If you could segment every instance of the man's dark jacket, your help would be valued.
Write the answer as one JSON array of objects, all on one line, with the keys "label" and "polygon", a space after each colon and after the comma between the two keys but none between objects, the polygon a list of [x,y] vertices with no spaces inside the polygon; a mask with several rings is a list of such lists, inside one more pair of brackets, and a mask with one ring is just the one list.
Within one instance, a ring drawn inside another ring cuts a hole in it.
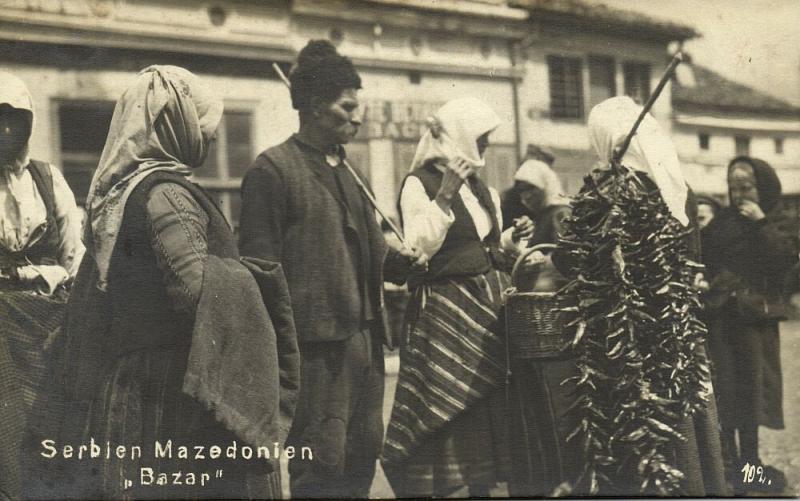
[{"label": "man's dark jacket", "polygon": [[[387,247],[371,206],[367,201],[363,204],[365,215],[351,214],[335,182],[322,169],[333,168],[319,161],[324,155],[292,136],[288,140],[261,153],[247,173],[242,183],[242,209],[240,223],[240,251],[242,255],[280,262],[285,272],[290,291],[299,343],[344,340],[365,327],[359,283],[364,277],[372,308],[373,328],[389,344],[383,320],[383,267]],[[367,235],[359,235],[354,217],[363,217]],[[370,263],[370,269],[359,272],[357,263]]]}]

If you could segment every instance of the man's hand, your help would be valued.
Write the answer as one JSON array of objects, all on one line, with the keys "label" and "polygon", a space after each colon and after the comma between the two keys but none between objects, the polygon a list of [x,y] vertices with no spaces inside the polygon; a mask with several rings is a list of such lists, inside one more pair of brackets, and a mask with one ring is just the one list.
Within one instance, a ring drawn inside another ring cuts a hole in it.
[{"label": "man's hand", "polygon": [[513,242],[516,243],[523,239],[528,239],[532,237],[534,232],[534,224],[528,216],[523,216],[514,220],[514,226],[511,237]]},{"label": "man's hand", "polygon": [[410,264],[411,271],[416,272],[425,272],[428,268],[428,259],[419,249],[408,249],[404,247],[399,250],[400,255],[406,258]]}]

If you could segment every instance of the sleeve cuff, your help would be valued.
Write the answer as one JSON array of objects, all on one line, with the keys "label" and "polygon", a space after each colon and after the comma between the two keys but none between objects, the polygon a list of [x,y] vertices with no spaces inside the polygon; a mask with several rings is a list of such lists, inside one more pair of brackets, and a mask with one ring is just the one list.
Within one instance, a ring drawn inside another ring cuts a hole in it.
[{"label": "sleeve cuff", "polygon": [[35,284],[36,289],[41,295],[51,296],[60,285],[64,283],[69,279],[69,275],[63,267],[55,265],[47,265],[37,266],[29,265],[18,269],[19,276],[23,281]]},{"label": "sleeve cuff", "polygon": [[502,232],[500,242],[501,248],[505,251],[512,251],[519,250],[519,244],[514,242],[512,237],[513,231],[513,227],[511,227]]}]

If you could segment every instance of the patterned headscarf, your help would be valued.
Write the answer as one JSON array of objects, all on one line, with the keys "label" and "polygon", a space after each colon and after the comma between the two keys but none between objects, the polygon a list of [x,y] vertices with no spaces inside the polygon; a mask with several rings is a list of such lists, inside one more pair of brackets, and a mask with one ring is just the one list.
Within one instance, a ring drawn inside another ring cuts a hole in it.
[{"label": "patterned headscarf", "polygon": [[87,219],[85,242],[97,265],[99,274],[98,287],[104,290],[111,257],[121,225],[127,200],[135,188],[147,175],[160,171],[176,172],[188,176],[191,168],[200,167],[207,156],[211,142],[222,115],[223,103],[189,71],[175,66],[151,66],[139,73],[133,83],[123,94],[117,103],[99,166],[94,174],[86,203]]},{"label": "patterned headscarf", "polygon": [[[623,165],[647,173],[656,184],[672,215],[685,226],[689,223],[686,213],[688,190],[673,143],[654,118],[648,113],[641,123],[622,160]],[[590,140],[596,153],[602,162],[610,161],[617,147],[621,145],[641,112],[642,108],[629,97],[620,96],[608,99],[595,106],[590,113],[588,121]]]},{"label": "patterned headscarf", "polygon": [[475,167],[484,167],[485,161],[479,153],[476,140],[483,135],[494,130],[500,125],[501,121],[497,114],[484,102],[476,98],[458,98],[447,102],[428,121],[429,129],[425,133],[419,143],[410,170],[412,171],[429,161],[435,159],[447,161],[457,158],[463,158]]}]

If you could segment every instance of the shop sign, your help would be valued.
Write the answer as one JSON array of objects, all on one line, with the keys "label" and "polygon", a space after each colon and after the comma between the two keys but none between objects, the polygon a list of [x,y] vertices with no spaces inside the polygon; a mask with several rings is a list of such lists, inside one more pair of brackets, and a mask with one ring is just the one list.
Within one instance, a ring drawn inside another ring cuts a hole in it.
[{"label": "shop sign", "polygon": [[363,125],[359,135],[364,135],[366,139],[395,139],[418,140],[426,130],[426,120],[440,108],[443,103],[439,102],[408,101],[370,100],[364,103]]}]

